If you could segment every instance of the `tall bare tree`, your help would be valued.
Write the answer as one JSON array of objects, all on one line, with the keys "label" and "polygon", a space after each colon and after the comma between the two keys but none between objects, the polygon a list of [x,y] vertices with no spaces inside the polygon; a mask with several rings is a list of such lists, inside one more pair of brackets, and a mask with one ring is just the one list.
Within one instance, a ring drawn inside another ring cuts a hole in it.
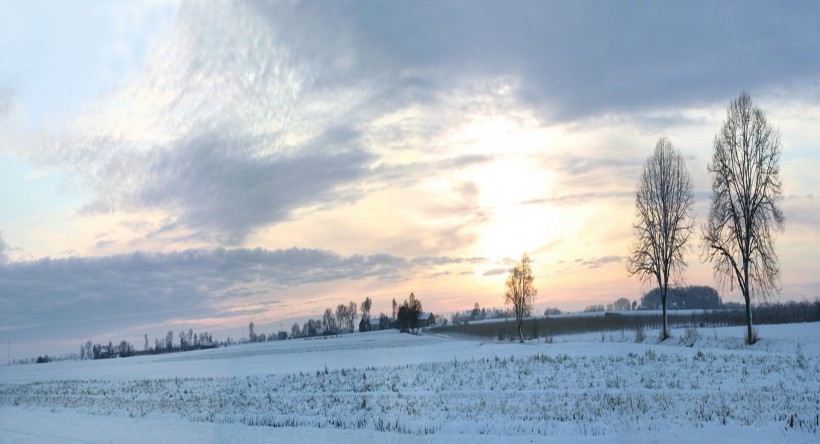
[{"label": "tall bare tree", "polygon": [[663,321],[662,340],[669,338],[667,319],[667,296],[670,280],[681,285],[683,270],[686,266],[684,255],[687,241],[691,235],[693,226],[693,186],[684,158],[674,147],[668,137],[661,137],[657,142],[654,152],[646,161],[636,189],[636,220],[633,225],[636,237],[630,248],[630,253],[627,263],[627,270],[631,276],[637,275],[644,281],[656,281],[660,293]]},{"label": "tall bare tree", "polygon": [[505,284],[506,289],[505,298],[505,304],[512,303],[514,313],[517,323],[517,329],[520,342],[524,342],[522,329],[522,325],[524,317],[529,316],[538,291],[533,284],[534,279],[532,273],[529,256],[525,253],[520,261],[510,270],[510,274]]},{"label": "tall bare tree", "polygon": [[350,332],[355,331],[355,326],[356,326],[355,322],[358,315],[358,305],[355,301],[350,301],[348,307],[348,328]]},{"label": "tall bare tree", "polygon": [[737,284],[745,301],[747,325],[747,343],[752,344],[755,340],[752,325],[751,296],[766,298],[779,292],[780,270],[773,243],[775,231],[783,231],[784,217],[778,204],[782,199],[782,185],[779,168],[781,149],[779,132],[769,125],[763,111],[754,105],[746,92],[730,102],[726,119],[720,132],[715,136],[713,157],[708,169],[712,178],[712,194],[709,217],[703,229],[703,258],[713,264],[715,276],[724,284],[728,283],[731,290]]}]

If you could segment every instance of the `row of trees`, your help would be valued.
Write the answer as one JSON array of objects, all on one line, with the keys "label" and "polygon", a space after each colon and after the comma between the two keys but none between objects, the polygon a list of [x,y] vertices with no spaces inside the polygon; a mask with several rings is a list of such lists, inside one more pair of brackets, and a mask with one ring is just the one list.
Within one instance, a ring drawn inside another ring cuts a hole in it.
[{"label": "row of trees", "polygon": [[[688,286],[680,288],[669,288],[666,301],[666,306],[676,309],[711,309],[734,308],[723,303],[718,293],[714,288],[707,286]],[[611,303],[605,304],[595,304],[587,306],[583,312],[600,312],[625,311],[641,309],[655,309],[662,306],[661,292],[658,287],[642,295],[640,303],[636,300],[630,301],[626,298],[620,298]]]},{"label": "row of trees", "polygon": [[191,329],[179,332],[179,342],[175,344],[175,336],[173,330],[169,330],[165,337],[160,339],[155,339],[153,348],[150,344],[148,334],[144,334],[142,351],[124,339],[118,344],[113,344],[110,340],[107,345],[103,344],[95,344],[89,340],[80,347],[79,359],[104,359],[118,357],[126,357],[145,354],[156,354],[216,347],[219,345],[208,332],[196,333]]},{"label": "row of trees", "polygon": [[[714,288],[707,286],[689,286],[681,288],[670,288],[667,297],[667,305],[674,308],[683,309],[716,309],[725,308],[721,298],[718,293]],[[661,306],[661,296],[659,288],[655,288],[642,296],[640,304],[641,308],[653,309]]]},{"label": "row of trees", "polygon": [[[755,340],[752,325],[751,297],[766,298],[779,292],[780,269],[774,247],[774,234],[784,228],[784,217],[778,203],[783,199],[779,165],[781,150],[779,132],[770,126],[763,111],[754,105],[746,92],[730,102],[725,121],[713,141],[713,156],[708,166],[712,190],[708,218],[701,227],[701,260],[712,263],[715,277],[730,289],[739,288],[744,299],[747,324],[746,342],[752,344]],[[686,265],[684,255],[694,228],[692,182],[683,157],[667,137],[661,137],[657,143],[653,155],[648,158],[638,182],[636,193],[636,219],[633,225],[636,239],[630,249],[628,273],[657,284],[663,311],[663,339],[669,337],[667,326],[667,300],[670,283],[681,286]]]},{"label": "row of trees", "polygon": [[[368,297],[359,304],[351,300],[348,304],[339,304],[335,309],[327,308],[324,312],[321,319],[310,319],[301,326],[296,322],[291,326],[290,338],[309,337],[354,332],[358,328],[359,332],[371,331],[375,323],[371,313],[373,300]],[[378,317],[378,329],[382,330],[393,328],[398,328],[403,331],[416,331],[419,326],[418,317],[422,310],[421,302],[412,294],[400,306],[394,298],[392,302],[393,309],[392,318],[381,312]]]}]

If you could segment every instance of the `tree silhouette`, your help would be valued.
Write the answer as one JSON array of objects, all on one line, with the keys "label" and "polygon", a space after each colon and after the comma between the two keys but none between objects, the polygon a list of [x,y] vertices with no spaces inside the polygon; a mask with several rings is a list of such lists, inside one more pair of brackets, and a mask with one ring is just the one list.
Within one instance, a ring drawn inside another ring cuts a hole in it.
[{"label": "tree silhouette", "polygon": [[533,284],[534,279],[532,273],[529,256],[525,253],[520,261],[510,270],[510,274],[505,284],[506,289],[505,298],[505,304],[513,303],[513,310],[517,323],[517,329],[520,342],[524,343],[522,328],[523,319],[530,315],[531,310],[537,294],[537,290]]},{"label": "tree silhouette", "polygon": [[683,156],[673,146],[668,138],[662,137],[658,140],[654,153],[646,161],[636,189],[636,220],[633,226],[637,238],[630,249],[630,255],[627,262],[627,269],[630,275],[639,275],[643,281],[654,280],[660,292],[663,317],[662,341],[669,338],[667,320],[667,297],[670,279],[681,281],[682,271],[686,266],[683,256],[687,242],[692,232],[693,187]]},{"label": "tree silhouette", "polygon": [[730,102],[726,119],[719,133],[715,135],[713,157],[708,169],[712,179],[712,195],[708,220],[703,229],[703,258],[713,264],[715,276],[724,284],[728,283],[731,290],[737,284],[745,301],[747,325],[747,343],[752,345],[756,341],[752,328],[752,313],[750,303],[752,296],[766,298],[779,292],[780,269],[774,247],[774,232],[784,230],[784,216],[778,204],[782,199],[782,183],[780,177],[779,162],[781,151],[779,132],[769,125],[762,110],[755,106],[746,92]]}]

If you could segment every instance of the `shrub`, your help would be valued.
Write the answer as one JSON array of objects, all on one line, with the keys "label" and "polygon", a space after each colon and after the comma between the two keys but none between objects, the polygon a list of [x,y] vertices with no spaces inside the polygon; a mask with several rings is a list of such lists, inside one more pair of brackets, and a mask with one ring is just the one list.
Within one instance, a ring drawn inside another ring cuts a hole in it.
[{"label": "shrub", "polygon": [[639,323],[635,331],[635,342],[638,343],[643,343],[645,339],[645,335],[643,327],[643,325]]}]

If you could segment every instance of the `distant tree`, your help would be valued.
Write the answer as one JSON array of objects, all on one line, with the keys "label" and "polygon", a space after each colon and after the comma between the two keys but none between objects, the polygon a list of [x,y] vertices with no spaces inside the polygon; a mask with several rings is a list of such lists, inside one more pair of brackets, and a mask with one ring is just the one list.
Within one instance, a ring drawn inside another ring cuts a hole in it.
[{"label": "distant tree", "polygon": [[397,303],[395,298],[393,298],[392,303],[392,319],[395,320],[396,320],[397,312]]},{"label": "distant tree", "polygon": [[414,293],[411,293],[408,298],[401,305],[398,310],[396,323],[401,332],[416,332],[419,327],[419,316],[422,312],[422,303],[415,297]]},{"label": "distant tree", "polygon": [[350,301],[348,307],[348,328],[351,333],[355,330],[355,322],[358,317],[358,305],[355,301]]},{"label": "distant tree", "polygon": [[253,322],[249,322],[249,338],[250,342],[256,342],[257,337],[255,331],[254,327],[255,327]]},{"label": "distant tree", "polygon": [[474,306],[474,308],[471,313],[471,320],[475,320],[479,318],[481,312],[480,307],[478,302],[476,302]]},{"label": "distant tree", "polygon": [[186,335],[184,331],[182,330],[179,331],[180,346],[180,350],[185,350],[186,348]]},{"label": "distant tree", "polygon": [[344,304],[339,304],[336,309],[336,318],[337,328],[339,332],[343,331],[347,329],[348,321],[348,306]]},{"label": "distant tree", "polygon": [[382,313],[381,313],[379,317],[379,326],[380,330],[385,330],[391,328],[390,325],[390,319],[386,314]]},{"label": "distant tree", "polygon": [[[714,288],[706,286],[688,286],[681,288],[670,288],[667,298],[667,306],[676,309],[717,309],[722,308],[723,304],[718,293]],[[661,306],[660,291],[656,288],[642,295],[641,302],[641,306],[645,308],[655,309]]]},{"label": "distant tree", "polygon": [[291,332],[291,338],[297,338],[301,336],[300,333],[299,323],[295,323],[292,325]]},{"label": "distant tree", "polygon": [[312,337],[317,335],[318,331],[322,326],[322,321],[317,319],[316,320],[310,319],[303,326],[302,336],[308,337]]},{"label": "distant tree", "polygon": [[397,317],[396,321],[397,327],[401,332],[406,332],[410,330],[410,312],[409,308],[406,304],[402,304],[398,310]]},{"label": "distant tree", "polygon": [[637,302],[638,301],[634,300],[632,302],[632,310],[636,310],[637,308]]},{"label": "distant tree", "polygon": [[505,304],[512,304],[517,324],[517,329],[520,342],[524,342],[522,327],[524,317],[529,316],[538,291],[533,284],[534,280],[530,264],[531,262],[529,256],[525,253],[520,261],[510,270],[510,274],[505,284],[506,289],[505,296]]},{"label": "distant tree", "polygon": [[333,312],[331,308],[327,308],[324,313],[322,321],[323,323],[323,329],[325,334],[331,334],[336,333],[336,320],[334,316]]},{"label": "distant tree", "polygon": [[602,312],[606,311],[604,305],[600,304],[595,304],[587,306],[584,310],[584,312],[590,313],[591,312]]},{"label": "distant tree", "polygon": [[620,298],[613,302],[611,311],[628,311],[630,308],[631,304],[629,300],[625,298]]},{"label": "distant tree", "polygon": [[86,359],[93,359],[92,352],[93,347],[93,343],[89,340],[85,343],[85,353]]},{"label": "distant tree", "polygon": [[359,331],[362,332],[370,331],[371,327],[370,318],[370,312],[372,304],[372,300],[367,296],[366,299],[362,302],[360,306],[361,310],[361,319],[359,323]]},{"label": "distant tree", "polygon": [[703,258],[713,264],[715,276],[724,284],[728,283],[731,290],[737,284],[742,293],[746,307],[747,335],[746,341],[749,345],[755,342],[750,301],[753,296],[766,299],[779,293],[780,268],[774,248],[774,233],[784,229],[784,215],[778,203],[783,199],[779,164],[781,149],[779,132],[770,126],[763,111],[754,105],[746,92],[736,99],[731,101],[721,131],[715,136],[713,157],[708,169],[712,179],[712,195],[708,220],[703,229]]},{"label": "distant tree", "polygon": [[189,328],[186,338],[186,342],[188,345],[190,347],[194,345],[194,341],[193,339],[194,333],[192,329],[193,328]]},{"label": "distant tree", "polygon": [[149,342],[148,335],[146,334],[144,334],[144,352],[148,352],[149,350]]},{"label": "distant tree", "polygon": [[129,343],[124,340],[117,346],[117,354],[122,357],[128,357],[134,354],[133,346]]},{"label": "distant tree", "polygon": [[561,310],[557,308],[555,308],[547,307],[544,312],[544,316],[548,316],[559,315],[561,314]]},{"label": "distant tree", "polygon": [[407,301],[407,304],[410,311],[410,326],[411,330],[416,331],[419,329],[419,316],[423,313],[422,306],[421,302],[415,297],[414,293],[411,292]]},{"label": "distant tree", "polygon": [[682,271],[686,266],[683,255],[693,227],[693,186],[683,155],[677,151],[667,137],[661,137],[657,143],[653,155],[648,158],[641,173],[636,192],[636,221],[632,224],[637,238],[632,244],[627,264],[627,269],[630,275],[638,275],[642,281],[654,281],[660,290],[663,314],[662,340],[668,338],[667,311],[666,301],[670,280],[682,281]]},{"label": "distant tree", "polygon": [[173,341],[174,335],[172,330],[169,330],[166,336],[165,341],[165,349],[170,352],[173,348]]}]

